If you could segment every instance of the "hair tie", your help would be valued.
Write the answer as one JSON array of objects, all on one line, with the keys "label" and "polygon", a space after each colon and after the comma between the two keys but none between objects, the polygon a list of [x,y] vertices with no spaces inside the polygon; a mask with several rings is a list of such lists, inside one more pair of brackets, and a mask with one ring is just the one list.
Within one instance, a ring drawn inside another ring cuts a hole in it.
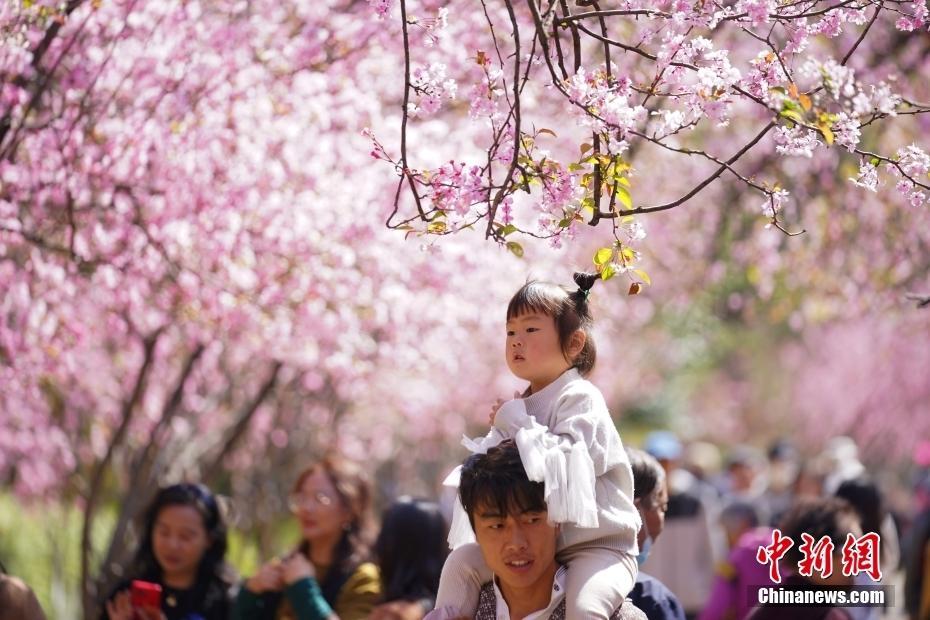
[{"label": "hair tie", "polygon": [[591,273],[577,272],[573,274],[573,280],[579,287],[578,291],[587,303],[591,288],[600,279],[600,275],[596,273]]}]

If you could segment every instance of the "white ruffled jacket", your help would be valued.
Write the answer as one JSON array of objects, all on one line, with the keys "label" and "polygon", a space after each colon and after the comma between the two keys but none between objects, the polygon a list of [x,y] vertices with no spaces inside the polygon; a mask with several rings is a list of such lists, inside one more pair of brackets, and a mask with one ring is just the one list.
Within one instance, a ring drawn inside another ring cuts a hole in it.
[{"label": "white ruffled jacket", "polygon": [[[633,476],[627,456],[601,392],[572,368],[537,393],[504,403],[496,413],[494,426],[485,437],[476,439],[463,438],[463,445],[474,453],[483,453],[507,439],[514,439],[529,479],[544,483],[550,521],[563,524],[558,549],[607,538],[610,547],[637,554],[636,535],[640,526],[639,514],[633,503]],[[456,502],[449,538],[451,548],[474,541],[474,535],[460,502]],[[447,485],[458,486],[460,468],[456,468],[445,481]]]}]

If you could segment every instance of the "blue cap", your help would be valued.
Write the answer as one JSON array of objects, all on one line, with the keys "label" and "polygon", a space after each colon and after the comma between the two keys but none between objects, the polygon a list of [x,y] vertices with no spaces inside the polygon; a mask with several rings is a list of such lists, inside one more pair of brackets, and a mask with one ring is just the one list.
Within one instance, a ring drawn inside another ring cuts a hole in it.
[{"label": "blue cap", "polygon": [[654,431],[647,435],[644,442],[644,450],[657,459],[673,460],[679,458],[682,453],[682,446],[675,434],[669,431]]}]

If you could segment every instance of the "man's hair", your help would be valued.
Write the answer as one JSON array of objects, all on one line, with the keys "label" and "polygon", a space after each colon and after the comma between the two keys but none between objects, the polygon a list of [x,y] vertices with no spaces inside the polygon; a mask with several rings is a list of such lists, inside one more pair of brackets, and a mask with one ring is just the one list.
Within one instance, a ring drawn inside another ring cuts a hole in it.
[{"label": "man's hair", "polygon": [[663,468],[653,456],[641,450],[626,446],[627,455],[629,459],[633,476],[634,499],[642,499],[653,493],[657,487],[665,482],[665,473]]},{"label": "man's hair", "polygon": [[479,508],[491,511],[502,516],[521,514],[525,512],[542,512],[546,510],[543,483],[529,481],[517,448],[512,440],[506,440],[497,446],[488,450],[486,454],[474,454],[464,462],[461,472],[459,490],[460,500],[474,530],[475,511]]}]

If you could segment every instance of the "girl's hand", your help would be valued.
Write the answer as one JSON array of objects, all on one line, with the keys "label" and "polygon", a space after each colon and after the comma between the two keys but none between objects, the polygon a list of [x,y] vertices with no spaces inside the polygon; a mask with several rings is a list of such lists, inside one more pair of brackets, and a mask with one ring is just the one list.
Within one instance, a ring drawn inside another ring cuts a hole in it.
[{"label": "girl's hand", "polygon": [[271,591],[281,591],[285,585],[283,573],[283,567],[279,559],[275,558],[261,567],[256,574],[246,581],[245,586],[247,589],[255,594],[260,594]]},{"label": "girl's hand", "polygon": [[493,426],[497,412],[505,401],[499,398],[491,405],[491,411],[489,415],[489,425]]},{"label": "girl's hand", "polygon": [[315,577],[315,570],[313,566],[302,553],[297,552],[285,559],[282,565],[282,573],[283,579],[286,585],[290,585],[301,579]]},{"label": "girl's hand", "polygon": [[108,600],[105,604],[106,610],[110,620],[133,620],[134,614],[129,591],[125,590],[115,595],[112,600]]},{"label": "girl's hand", "polygon": [[[499,410],[502,405],[506,402],[502,399],[498,398],[495,402],[491,407],[491,412],[489,415],[489,425],[493,426],[495,421],[497,411]],[[513,399],[521,398],[521,393],[518,391],[514,391]]]}]

